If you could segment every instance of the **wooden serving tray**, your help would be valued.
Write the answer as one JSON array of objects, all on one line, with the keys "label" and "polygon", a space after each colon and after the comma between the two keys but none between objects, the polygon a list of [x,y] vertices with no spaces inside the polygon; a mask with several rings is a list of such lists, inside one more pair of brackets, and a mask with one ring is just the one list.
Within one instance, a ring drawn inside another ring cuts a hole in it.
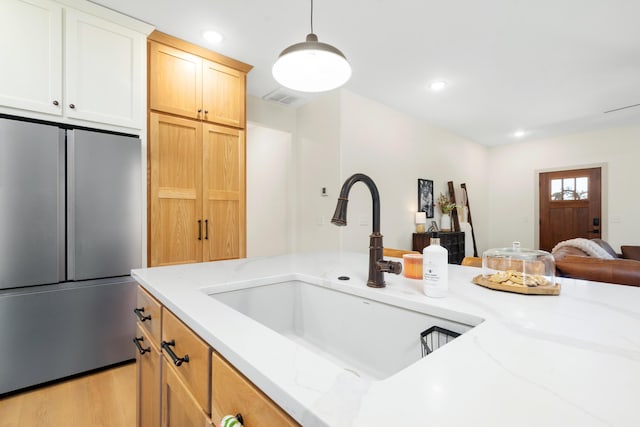
[{"label": "wooden serving tray", "polygon": [[533,287],[512,285],[501,283],[496,283],[485,279],[481,274],[472,278],[472,283],[495,290],[531,295],[559,295],[561,288],[560,284],[549,285]]}]

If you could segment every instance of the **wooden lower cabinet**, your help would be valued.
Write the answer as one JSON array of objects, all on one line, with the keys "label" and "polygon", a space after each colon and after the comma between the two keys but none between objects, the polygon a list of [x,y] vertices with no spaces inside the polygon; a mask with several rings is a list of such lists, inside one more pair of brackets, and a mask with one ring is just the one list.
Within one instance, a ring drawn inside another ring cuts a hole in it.
[{"label": "wooden lower cabinet", "polygon": [[162,427],[210,427],[213,425],[208,416],[200,407],[199,403],[194,399],[187,386],[180,378],[168,361],[164,359],[162,366]]},{"label": "wooden lower cabinet", "polygon": [[214,352],[212,356],[212,419],[217,422],[227,415],[241,414],[243,419],[243,426],[248,427],[271,426],[285,427],[290,426],[299,426],[296,422],[261,391],[218,354]]},{"label": "wooden lower cabinet", "polygon": [[[157,303],[161,311],[152,315],[152,320],[161,321],[161,339],[153,337],[149,331],[147,322],[138,321],[136,332],[139,346],[144,350],[143,354],[138,353],[136,357],[137,389],[137,427],[188,427],[217,426],[224,416],[242,414],[245,427],[286,427],[299,425],[285,412],[165,307],[139,287],[139,305],[145,306],[145,313]],[[167,349],[167,343],[171,343],[168,347],[176,357],[184,360],[177,366]]]},{"label": "wooden lower cabinet", "polygon": [[167,347],[179,358],[187,359],[178,366],[173,362],[166,347],[162,349],[166,360],[170,363],[178,376],[185,385],[201,409],[206,413],[210,413],[210,382],[203,380],[210,378],[210,364],[211,348],[173,314],[165,308],[163,309],[162,344],[172,344]]},{"label": "wooden lower cabinet", "polygon": [[145,353],[136,352],[136,365],[137,387],[136,391],[137,411],[137,426],[142,427],[156,427],[160,425],[161,415],[161,372],[162,356],[159,349],[153,343],[149,337],[138,324],[136,338]]}]

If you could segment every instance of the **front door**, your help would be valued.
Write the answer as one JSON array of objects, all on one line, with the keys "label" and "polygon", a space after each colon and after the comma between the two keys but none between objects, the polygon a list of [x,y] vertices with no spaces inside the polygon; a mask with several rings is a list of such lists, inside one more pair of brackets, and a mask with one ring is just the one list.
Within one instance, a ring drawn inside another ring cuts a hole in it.
[{"label": "front door", "polygon": [[540,249],[550,251],[560,241],[575,238],[601,238],[601,168],[583,169],[540,173],[539,177],[540,217]]}]

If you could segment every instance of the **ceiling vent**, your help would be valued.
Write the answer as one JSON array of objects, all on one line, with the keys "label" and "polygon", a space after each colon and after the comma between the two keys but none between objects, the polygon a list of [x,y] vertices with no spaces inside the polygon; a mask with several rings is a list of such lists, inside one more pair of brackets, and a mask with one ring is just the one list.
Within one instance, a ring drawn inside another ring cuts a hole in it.
[{"label": "ceiling vent", "polygon": [[274,102],[284,106],[295,107],[299,106],[307,102],[308,99],[294,93],[283,88],[277,88],[269,93],[262,97],[263,100]]}]

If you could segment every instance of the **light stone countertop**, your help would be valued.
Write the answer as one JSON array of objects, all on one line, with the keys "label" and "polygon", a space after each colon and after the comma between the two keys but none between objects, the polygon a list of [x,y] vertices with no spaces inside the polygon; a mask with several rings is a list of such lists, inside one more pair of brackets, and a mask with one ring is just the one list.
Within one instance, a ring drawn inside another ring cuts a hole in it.
[{"label": "light stone countertop", "polygon": [[[449,296],[437,299],[426,297],[421,290],[421,281],[386,274],[387,288],[377,289],[367,288],[368,255],[336,252],[299,254],[133,270],[133,277],[202,338],[304,426],[519,426],[640,426],[640,288],[567,279],[557,279],[562,285],[561,296],[530,296],[495,291],[472,284],[471,278],[480,273],[481,269],[449,265]],[[363,379],[356,376],[208,296],[208,291],[246,281],[258,283],[272,277],[298,279],[390,304],[469,324],[480,324],[450,343],[394,375],[379,381]],[[336,279],[343,275],[352,277],[347,283]]]}]

